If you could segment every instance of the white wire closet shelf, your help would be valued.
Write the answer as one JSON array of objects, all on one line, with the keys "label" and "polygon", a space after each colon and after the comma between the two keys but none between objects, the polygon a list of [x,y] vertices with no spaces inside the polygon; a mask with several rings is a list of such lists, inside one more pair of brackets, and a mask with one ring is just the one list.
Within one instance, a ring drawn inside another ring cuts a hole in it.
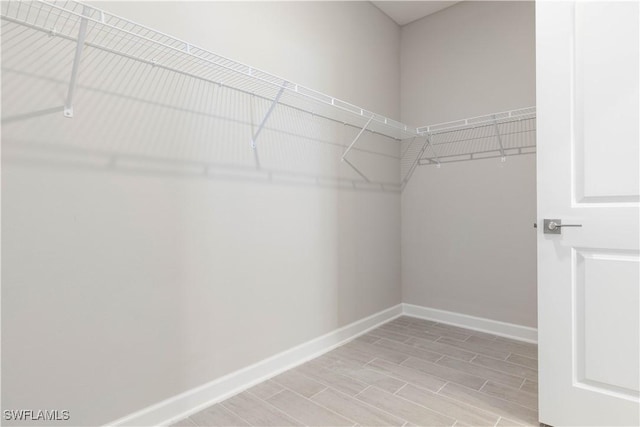
[{"label": "white wire closet shelf", "polygon": [[[95,109],[88,121],[73,129],[87,132],[81,141],[94,140],[88,128],[102,136],[99,149],[118,147],[111,157],[147,154],[141,136],[153,143],[155,151],[171,143],[165,141],[176,128],[186,129],[183,141],[193,141],[193,158],[200,160],[199,153],[218,150],[215,158],[231,159],[246,169],[260,170],[272,177],[272,171],[305,174],[305,179],[337,180],[353,186],[361,185],[401,191],[419,166],[495,157],[505,160],[508,156],[535,153],[535,107],[526,108],[416,128],[198,47],[187,42],[75,0],[9,0],[0,5],[3,24],[3,71],[9,62],[13,76],[35,77],[61,85],[66,94],[62,111],[67,118]],[[11,104],[13,117],[28,117],[39,110],[33,99],[27,107],[18,85],[12,88],[19,102]],[[338,157],[350,168],[350,176],[341,172],[308,169],[334,163]],[[158,119],[154,125],[144,127],[152,116],[164,117],[160,112],[169,108],[175,110],[169,121]],[[124,120],[133,128],[127,140],[116,130]],[[238,140],[251,144],[252,151],[236,146],[224,148],[220,142],[226,139],[228,146]],[[64,127],[47,121],[44,128],[59,128],[58,140],[63,141]],[[20,140],[29,126],[14,128]],[[137,109],[131,103],[145,100],[145,108]],[[179,77],[169,83],[166,74]],[[135,86],[137,91],[135,95],[126,91]],[[130,104],[126,111],[122,99]],[[313,154],[304,158],[302,151]],[[379,174],[372,180],[370,174]],[[27,79],[27,89],[32,81]]]},{"label": "white wire closet shelf", "polygon": [[271,101],[275,104],[283,105],[357,128],[366,127],[368,132],[399,140],[417,135],[416,129],[384,116],[260,70],[224,57],[179,39],[78,1],[56,1],[33,0],[28,2],[16,1],[6,1],[2,6],[2,19],[76,42],[78,46],[74,63],[65,113],[69,117],[73,117],[73,108],[83,108],[72,104],[77,76],[77,70],[83,47],[90,47],[145,63],[151,66],[179,73]]},{"label": "white wire closet shelf", "polygon": [[426,126],[418,127],[418,134],[428,137],[428,145],[418,160],[418,165],[427,165],[478,159],[500,157],[504,162],[507,156],[535,153],[536,110],[533,106],[519,109]]},{"label": "white wire closet shelf", "polygon": [[419,136],[405,142],[402,155],[402,186],[406,185],[414,172],[417,166],[432,165],[439,167],[445,163],[449,163],[482,159],[499,158],[504,162],[508,156],[534,154],[536,145],[536,107],[528,107],[518,109],[419,127],[417,131]]}]

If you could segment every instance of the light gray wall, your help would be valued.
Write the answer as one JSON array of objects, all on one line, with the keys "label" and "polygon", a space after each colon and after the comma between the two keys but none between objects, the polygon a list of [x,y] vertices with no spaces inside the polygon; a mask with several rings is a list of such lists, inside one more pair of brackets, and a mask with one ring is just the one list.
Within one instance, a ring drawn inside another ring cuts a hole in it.
[{"label": "light gray wall", "polygon": [[[497,159],[445,164],[439,169],[433,166],[419,166],[402,195],[402,276],[403,302],[528,326],[536,326],[536,239],[532,225],[536,218],[535,155],[508,157],[506,164]],[[402,121],[416,125],[427,125],[535,105],[535,58],[534,3],[519,2],[463,2],[403,27],[401,37]]]},{"label": "light gray wall", "polygon": [[[254,173],[247,126],[234,128],[234,120],[246,122],[253,113],[253,128],[269,104],[243,99],[209,85],[86,50],[73,120],[62,118],[62,109],[74,46],[47,35],[25,41],[29,47],[3,37],[2,280],[2,405],[8,409],[70,409],[70,426],[103,424],[212,380],[400,302],[400,197],[398,192],[342,189],[320,184],[322,176],[352,178],[354,174],[339,163],[339,154],[355,131],[323,126],[318,119],[275,113],[272,125],[282,130],[314,135],[318,142],[266,130],[259,142],[264,164],[293,172],[289,182]],[[230,57],[396,118],[399,114],[399,28],[369,2],[233,3],[113,2],[105,8]],[[355,152],[363,168],[386,179],[398,177],[397,159]],[[373,148],[397,156],[397,145],[367,136]],[[207,114],[232,114],[223,124],[212,124]]]},{"label": "light gray wall", "polygon": [[[3,37],[2,286],[3,408],[70,408],[74,425],[102,424],[199,385],[397,303],[403,301],[527,325],[535,325],[535,240],[531,226],[535,213],[535,166],[533,157],[510,158],[503,166],[492,160],[419,168],[401,197],[390,191],[347,190],[319,184],[327,177],[354,178],[353,172],[335,160],[355,131],[326,126],[313,119],[276,112],[272,128],[261,136],[263,163],[292,173],[272,181],[251,172],[253,160],[245,127],[213,126],[203,112],[216,114],[233,109],[224,122],[249,121],[254,126],[268,104],[242,99],[202,84],[87,52],[73,120],[60,118],[73,48],[53,37],[30,50]],[[533,5],[524,3],[462,3],[408,26],[401,30],[368,2],[235,3],[113,2],[104,7],[209,49],[393,117],[400,117],[410,124],[419,125],[534,104]],[[356,158],[376,180],[396,179],[400,166],[391,159],[357,151]],[[367,135],[366,143],[380,152],[397,156],[397,147]],[[314,139],[281,136],[286,132],[312,134]],[[25,64],[34,75],[21,73],[16,67]]]}]

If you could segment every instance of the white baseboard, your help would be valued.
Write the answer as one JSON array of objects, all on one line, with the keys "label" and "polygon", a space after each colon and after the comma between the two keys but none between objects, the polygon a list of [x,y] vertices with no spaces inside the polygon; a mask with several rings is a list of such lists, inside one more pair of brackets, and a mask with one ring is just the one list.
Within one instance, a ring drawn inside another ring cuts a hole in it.
[{"label": "white baseboard", "polygon": [[402,315],[426,319],[532,343],[537,343],[537,329],[463,314],[414,305],[405,303],[397,305],[345,326],[244,368],[226,375],[208,383],[185,392],[107,424],[109,426],[159,426],[168,425],[195,413],[215,403],[223,400],[278,374],[319,356],[381,325]]},{"label": "white baseboard", "polygon": [[111,426],[147,426],[168,425],[197,412],[217,402],[221,401],[265,380],[323,354],[346,342],[351,340],[403,314],[403,305],[400,304],[350,324],[307,342],[287,350],[242,369],[231,373],[201,386],[190,390],[107,424]]},{"label": "white baseboard", "polygon": [[430,320],[462,327],[473,330],[485,332],[500,336],[531,343],[537,343],[537,329],[520,325],[498,321],[464,314],[404,303],[402,305],[404,315]]}]

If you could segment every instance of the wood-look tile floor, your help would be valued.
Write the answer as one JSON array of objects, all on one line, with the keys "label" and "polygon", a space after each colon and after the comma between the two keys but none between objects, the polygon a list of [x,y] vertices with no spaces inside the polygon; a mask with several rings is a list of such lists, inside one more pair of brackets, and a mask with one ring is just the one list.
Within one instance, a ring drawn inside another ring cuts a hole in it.
[{"label": "wood-look tile floor", "polygon": [[457,426],[537,426],[537,346],[492,335],[411,317],[400,317],[324,355],[277,376],[179,422],[175,426]]}]

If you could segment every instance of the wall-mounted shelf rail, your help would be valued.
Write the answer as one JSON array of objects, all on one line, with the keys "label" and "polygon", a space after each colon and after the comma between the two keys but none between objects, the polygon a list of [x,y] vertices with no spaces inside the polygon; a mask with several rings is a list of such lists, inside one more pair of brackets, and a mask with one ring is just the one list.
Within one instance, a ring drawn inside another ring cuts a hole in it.
[{"label": "wall-mounted shelf rail", "polygon": [[446,163],[488,158],[500,158],[503,162],[509,156],[535,153],[536,107],[525,108],[421,127],[417,128],[418,133],[426,138],[428,142],[418,157],[417,165],[439,165]]},{"label": "wall-mounted shelf rail", "polygon": [[[290,83],[279,77],[208,51],[187,42],[86,4],[74,0],[56,1],[35,0],[27,2],[13,0],[3,2],[1,16],[3,20],[20,24],[52,35],[78,42],[77,59],[82,55],[82,47],[90,47],[145,63],[152,67],[158,67],[266,99],[358,128],[370,121],[367,131],[398,140],[417,135],[416,129],[392,119],[298,84]],[[76,61],[74,63],[65,113],[67,117],[73,116],[73,90],[78,78]]]}]

